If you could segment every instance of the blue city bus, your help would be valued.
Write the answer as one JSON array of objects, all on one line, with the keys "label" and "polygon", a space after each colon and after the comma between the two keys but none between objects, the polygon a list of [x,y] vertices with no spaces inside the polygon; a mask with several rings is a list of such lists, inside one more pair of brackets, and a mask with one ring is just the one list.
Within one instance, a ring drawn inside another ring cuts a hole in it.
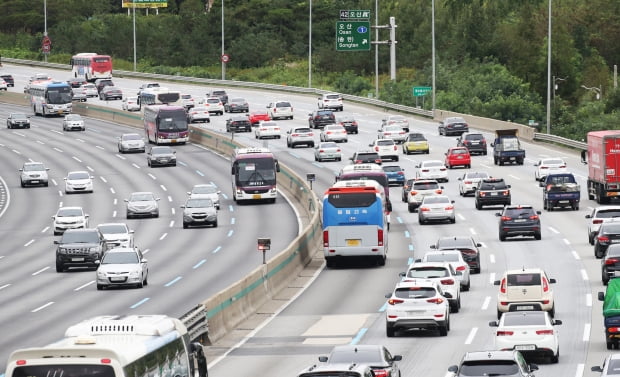
[{"label": "blue city bus", "polygon": [[327,189],[323,198],[323,240],[324,256],[328,267],[333,267],[341,260],[347,257],[367,257],[375,260],[378,265],[385,265],[388,247],[389,213],[390,209],[383,192],[379,185],[371,181],[346,181]]},{"label": "blue city bus", "polygon": [[28,85],[27,93],[30,98],[30,102],[35,115],[41,115],[44,117],[50,115],[60,115],[72,113],[72,103],[73,95],[71,86],[66,82],[44,81],[34,81]]}]

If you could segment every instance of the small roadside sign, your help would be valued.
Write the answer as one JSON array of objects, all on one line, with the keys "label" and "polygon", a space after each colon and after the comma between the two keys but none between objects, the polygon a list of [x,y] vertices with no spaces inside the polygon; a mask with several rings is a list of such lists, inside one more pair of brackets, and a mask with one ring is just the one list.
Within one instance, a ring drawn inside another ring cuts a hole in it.
[{"label": "small roadside sign", "polygon": [[432,87],[413,87],[413,96],[417,97],[421,96],[425,96],[427,94],[432,91]]}]

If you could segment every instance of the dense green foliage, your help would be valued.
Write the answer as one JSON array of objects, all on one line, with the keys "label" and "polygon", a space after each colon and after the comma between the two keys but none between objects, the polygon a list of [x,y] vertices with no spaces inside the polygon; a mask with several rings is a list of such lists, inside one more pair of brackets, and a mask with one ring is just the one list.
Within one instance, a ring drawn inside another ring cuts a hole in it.
[{"label": "dense green foliage", "polygon": [[[547,92],[548,0],[435,0],[436,72],[436,108],[525,123],[534,118],[544,127]],[[565,0],[553,2],[552,55],[552,75],[558,79],[552,106],[552,133],[581,140],[589,129],[615,128],[619,117],[620,95],[613,87],[613,67],[620,59],[620,44],[614,43],[620,28],[620,2],[605,0]],[[226,78],[308,87],[309,0],[224,0],[225,52],[232,57],[226,68]],[[215,78],[221,78],[222,28],[222,0],[170,0],[167,7],[158,11],[138,9],[136,13],[137,70]],[[133,69],[133,17],[119,0],[47,0],[47,27],[54,46],[48,60],[66,63],[75,52],[97,52],[113,55],[116,69]],[[387,24],[390,16],[396,17],[397,75],[395,82],[389,79],[389,47],[379,46],[380,99],[427,108],[433,106],[429,97],[416,99],[412,95],[412,86],[431,86],[431,0],[380,0],[379,24]],[[375,94],[375,65],[374,46],[370,52],[335,52],[335,25],[340,9],[370,9],[374,23],[375,0],[312,0],[312,86],[364,96]],[[40,45],[44,29],[43,0],[3,0],[0,4],[0,51],[3,56],[41,60]],[[603,95],[601,101],[581,86],[601,88]],[[388,40],[388,30],[380,30],[379,40]]]}]

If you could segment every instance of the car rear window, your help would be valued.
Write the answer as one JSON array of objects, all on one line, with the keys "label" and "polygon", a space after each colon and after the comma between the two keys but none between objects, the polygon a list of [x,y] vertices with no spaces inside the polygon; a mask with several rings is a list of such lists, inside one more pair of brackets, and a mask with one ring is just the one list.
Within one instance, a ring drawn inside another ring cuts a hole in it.
[{"label": "car rear window", "polygon": [[536,214],[533,209],[529,208],[523,208],[519,209],[506,209],[504,215],[510,217],[527,217],[531,216],[536,215]]},{"label": "car rear window", "polygon": [[398,166],[383,166],[383,170],[387,172],[397,172],[402,171],[402,168]]},{"label": "car rear window", "polygon": [[464,361],[459,370],[459,376],[509,376],[518,375],[519,371],[519,368],[515,361],[511,360],[478,360],[474,361]]},{"label": "car rear window", "polygon": [[449,248],[454,248],[471,247],[473,246],[473,242],[469,239],[465,238],[448,238],[446,239],[440,239],[437,244],[439,249],[440,248],[446,249]]},{"label": "car rear window", "polygon": [[480,184],[480,190],[495,190],[506,189],[507,187],[505,183],[506,182],[501,181],[501,182],[492,183],[488,183],[484,182]]},{"label": "car rear window", "polygon": [[612,359],[609,361],[609,365],[607,371],[607,375],[616,375],[620,374],[620,359]]},{"label": "car rear window", "polygon": [[377,141],[377,145],[382,146],[389,146],[394,145],[394,141],[390,139],[391,140],[379,140]]},{"label": "car rear window", "polygon": [[542,325],[546,325],[545,315],[544,311],[537,313],[518,314],[512,315],[505,315],[503,325],[506,326],[523,326]]},{"label": "car rear window", "polygon": [[336,363],[363,363],[375,365],[381,365],[385,364],[382,358],[381,350],[378,346],[377,348],[367,349],[352,348],[345,350],[340,350],[333,352],[329,357],[329,363],[335,364]]},{"label": "car rear window", "polygon": [[536,286],[541,284],[541,275],[538,273],[520,273],[518,274],[509,274],[507,277],[507,286]]},{"label": "car rear window", "polygon": [[65,232],[62,238],[61,243],[65,244],[68,243],[99,243],[99,237],[97,232]]},{"label": "car rear window", "polygon": [[373,161],[377,159],[379,159],[379,155],[376,153],[360,153],[357,155],[357,159],[360,159],[369,161]]},{"label": "car rear window", "polygon": [[426,261],[431,262],[458,262],[459,260],[459,255],[455,254],[428,254],[426,257]]},{"label": "car rear window", "polygon": [[438,183],[430,182],[432,183],[414,183],[413,185],[413,189],[416,190],[428,190],[439,189],[439,187]]},{"label": "car rear window", "polygon": [[439,278],[443,277],[450,276],[448,270],[444,267],[440,267],[431,266],[427,267],[415,267],[409,270],[406,277],[415,278]]},{"label": "car rear window", "polygon": [[620,217],[620,210],[616,209],[616,210],[598,210],[595,216],[597,218],[607,218]]},{"label": "car rear window", "polygon": [[480,140],[484,139],[484,136],[481,134],[469,134],[465,136],[466,141],[467,140]]},{"label": "car rear window", "polygon": [[426,162],[421,165],[425,168],[432,167],[442,167],[444,166],[443,162],[439,161],[434,161],[432,162]]},{"label": "car rear window", "polygon": [[603,223],[601,226],[599,233],[608,234],[620,234],[620,222],[619,224],[613,223]]},{"label": "car rear window", "polygon": [[451,153],[454,154],[465,154],[469,153],[467,149],[452,149]]},{"label": "car rear window", "polygon": [[405,288],[397,288],[395,291],[395,296],[399,298],[409,299],[430,298],[436,296],[436,290],[431,287],[409,287]]},{"label": "car rear window", "polygon": [[376,193],[355,193],[339,194],[337,193],[329,194],[328,198],[328,202],[332,205],[337,208],[368,207],[376,202],[377,198]]},{"label": "car rear window", "polygon": [[291,104],[288,102],[277,102],[275,107],[291,107]]},{"label": "car rear window", "polygon": [[410,141],[424,141],[426,140],[424,136],[421,134],[409,134],[408,139]]},{"label": "car rear window", "polygon": [[329,99],[336,99],[336,100],[340,98],[340,95],[338,94],[334,94],[332,95],[326,95],[326,98]]}]

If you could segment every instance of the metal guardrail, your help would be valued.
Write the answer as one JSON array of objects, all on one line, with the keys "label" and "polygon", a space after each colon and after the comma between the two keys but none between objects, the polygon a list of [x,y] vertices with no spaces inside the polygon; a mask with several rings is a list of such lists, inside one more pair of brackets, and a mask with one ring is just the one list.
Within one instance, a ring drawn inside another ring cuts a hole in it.
[{"label": "metal guardrail", "polygon": [[179,319],[181,320],[188,330],[189,336],[191,341],[199,341],[203,344],[207,343],[203,340],[208,338],[209,332],[207,312],[207,308],[202,305],[198,305],[191,310],[183,315]]},{"label": "metal guardrail", "polygon": [[558,136],[548,134],[544,133],[534,133],[534,140],[538,140],[548,142],[582,150],[587,150],[587,143],[573,140],[566,138]]}]

